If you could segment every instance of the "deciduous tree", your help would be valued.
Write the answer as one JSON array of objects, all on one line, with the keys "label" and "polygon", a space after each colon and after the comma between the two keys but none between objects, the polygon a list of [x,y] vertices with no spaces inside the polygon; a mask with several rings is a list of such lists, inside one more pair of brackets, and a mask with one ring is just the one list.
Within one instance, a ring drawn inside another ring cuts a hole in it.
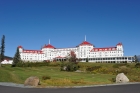
[{"label": "deciduous tree", "polygon": [[67,55],[66,59],[67,57],[67,61],[70,61],[65,63],[64,61],[61,65],[61,70],[64,71],[62,70],[67,71],[76,71],[79,67],[77,62],[78,58],[77,60],[76,55],[74,51],[72,51]]},{"label": "deciduous tree", "polygon": [[76,55],[74,51],[71,51],[70,54],[70,62],[72,62],[76,63],[77,60]]}]

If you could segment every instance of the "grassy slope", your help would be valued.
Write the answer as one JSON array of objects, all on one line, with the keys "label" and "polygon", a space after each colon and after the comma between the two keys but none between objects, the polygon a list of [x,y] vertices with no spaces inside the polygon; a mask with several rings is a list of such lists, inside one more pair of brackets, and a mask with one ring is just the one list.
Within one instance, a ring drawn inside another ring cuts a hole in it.
[{"label": "grassy slope", "polygon": [[[46,86],[47,85],[59,86],[59,85],[63,86],[70,85],[84,85],[103,84],[112,83],[111,80],[116,77],[116,75],[108,74],[97,74],[82,72],[84,73],[70,72],[60,71],[60,67],[43,66],[41,67],[12,67],[9,65],[2,65],[4,66],[0,68],[0,82],[10,82],[19,83],[23,84],[26,79],[27,78],[31,76],[38,76],[40,78],[41,82],[41,84]],[[134,68],[134,65],[136,64],[130,64],[130,66],[126,68],[123,68],[123,71],[128,73],[127,75],[130,80],[130,82],[140,82],[140,68]],[[115,64],[99,63],[79,63],[80,67],[82,67],[83,68],[79,68],[84,71],[88,66],[100,66],[105,67],[109,69],[113,67],[112,66]],[[47,80],[42,80],[42,76],[46,76],[46,75],[51,77],[51,79]],[[118,68],[116,69],[120,69],[122,68]],[[54,65],[54,63],[51,64]],[[115,69],[114,67],[113,69]]]},{"label": "grassy slope", "polygon": [[[51,76],[51,80],[54,81],[57,79],[60,81],[65,79],[67,80],[71,80],[76,82],[77,81],[82,80],[80,81],[85,81],[87,85],[88,84],[100,84],[111,83],[110,79],[116,76],[111,75],[99,74],[83,73],[69,72],[60,71],[60,68],[58,67],[49,67],[45,66],[41,67],[31,67],[33,68],[28,67],[24,68],[18,67],[13,67],[15,68],[10,67],[10,64],[9,66],[5,66],[1,68],[0,69],[0,82],[11,82],[20,83],[24,83],[25,79],[31,76],[38,76],[40,79],[43,78],[41,77],[46,75]],[[50,83],[49,85],[58,85],[60,84],[54,84]],[[51,81],[47,81],[45,82],[49,82]],[[59,85],[63,85],[64,84],[62,84]],[[57,80],[56,82],[58,82]],[[85,84],[84,82],[83,84]]]}]

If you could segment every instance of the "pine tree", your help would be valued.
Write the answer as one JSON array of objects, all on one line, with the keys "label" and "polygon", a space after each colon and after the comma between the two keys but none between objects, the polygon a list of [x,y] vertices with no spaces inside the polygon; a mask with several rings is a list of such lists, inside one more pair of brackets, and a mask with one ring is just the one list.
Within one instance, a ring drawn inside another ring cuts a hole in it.
[{"label": "pine tree", "polygon": [[4,59],[5,55],[4,56],[5,50],[5,36],[4,34],[1,41],[0,54],[0,66],[1,68],[1,63]]},{"label": "pine tree", "polygon": [[17,63],[21,62],[20,54],[19,51],[18,46],[15,54],[15,55],[13,59],[13,62],[12,67],[18,66],[17,65]]},{"label": "pine tree", "polygon": [[135,63],[139,62],[139,61],[136,55],[134,56],[135,62]]}]

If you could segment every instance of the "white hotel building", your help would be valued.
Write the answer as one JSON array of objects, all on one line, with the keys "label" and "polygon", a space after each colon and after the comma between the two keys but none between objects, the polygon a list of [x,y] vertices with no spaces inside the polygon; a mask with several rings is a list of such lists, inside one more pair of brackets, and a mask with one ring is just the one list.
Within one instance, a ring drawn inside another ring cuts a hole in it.
[{"label": "white hotel building", "polygon": [[26,61],[30,61],[34,62],[38,61],[42,61],[46,60],[53,61],[54,59],[58,61],[63,61],[65,60],[67,55],[72,51],[74,51],[76,55],[77,58],[82,60],[80,61],[82,62],[86,62],[86,58],[88,58],[88,61],[91,62],[100,62],[113,63],[128,62],[132,62],[134,61],[134,57],[132,56],[124,56],[124,51],[122,43],[118,43],[117,45],[113,47],[109,47],[97,48],[92,44],[86,41],[86,36],[85,39],[82,43],[77,46],[73,48],[56,48],[50,44],[50,40],[48,45],[45,44],[44,47],[43,46],[41,50],[29,50],[25,49],[21,46],[18,46],[21,57],[22,60]]}]

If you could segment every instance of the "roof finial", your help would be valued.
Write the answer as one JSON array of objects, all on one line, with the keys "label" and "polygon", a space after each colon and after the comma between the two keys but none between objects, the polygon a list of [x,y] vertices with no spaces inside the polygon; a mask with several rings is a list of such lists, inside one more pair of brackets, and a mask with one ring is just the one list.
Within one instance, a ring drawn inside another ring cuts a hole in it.
[{"label": "roof finial", "polygon": [[86,40],[86,34],[85,36],[85,42]]},{"label": "roof finial", "polygon": [[49,45],[50,43],[50,38],[49,40]]}]

